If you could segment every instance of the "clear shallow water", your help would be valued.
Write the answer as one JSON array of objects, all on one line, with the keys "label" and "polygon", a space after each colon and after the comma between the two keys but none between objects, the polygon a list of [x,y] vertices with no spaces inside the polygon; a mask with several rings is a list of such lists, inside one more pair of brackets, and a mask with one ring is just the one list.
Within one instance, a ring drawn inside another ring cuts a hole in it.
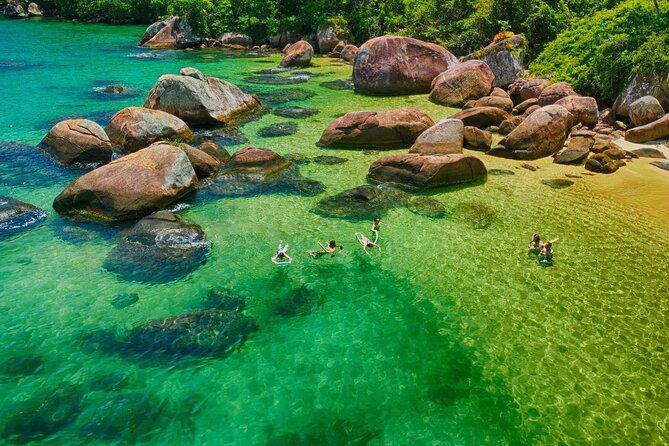
[{"label": "clear shallow water", "polygon": [[[151,443],[268,444],[667,444],[668,311],[667,228],[660,222],[591,190],[589,177],[578,178],[569,189],[553,190],[540,181],[581,170],[539,161],[540,169],[532,173],[508,161],[484,157],[487,166],[514,170],[513,176],[490,176],[485,184],[430,193],[450,209],[473,203],[486,211],[473,222],[457,213],[446,219],[429,219],[398,208],[387,213],[381,239],[383,254],[367,257],[357,249],[353,233],[368,230],[369,223],[323,218],[310,212],[319,198],[284,195],[196,201],[180,214],[200,224],[213,244],[208,261],[185,280],[153,285],[125,281],[101,268],[118,237],[116,230],[84,231],[69,225],[50,209],[51,201],[74,175],[40,165],[39,170],[8,173],[8,163],[2,163],[0,192],[48,209],[50,217],[40,227],[0,243],[0,433],[16,420],[16,414],[46,400],[61,423],[49,433],[52,443],[145,441]],[[309,99],[288,103],[318,109],[319,114],[298,122],[298,134],[260,139],[259,128],[291,120],[270,114],[240,127],[250,145],[265,146],[283,154],[334,155],[348,158],[347,163],[328,166],[313,163],[301,166],[303,176],[324,182],[327,196],[364,183],[367,168],[379,153],[323,150],[314,146],[322,129],[335,116],[356,109],[417,105],[438,119],[450,113],[419,96],[404,98],[369,98],[322,87],[320,83],[350,77],[350,67],[318,58],[312,79],[293,86],[250,84],[243,78],[276,65],[279,57],[233,58],[218,52],[160,52],[160,59],[136,59],[139,28],[51,22],[0,22],[0,31],[7,41],[0,57],[3,105],[0,111],[0,140],[37,144],[53,121],[67,115],[100,116],[129,105],[139,105],[158,76],[190,65],[256,92],[299,88],[315,94]],[[90,340],[100,329],[119,334],[150,319],[196,311],[210,289],[225,286],[246,300],[246,314],[256,319],[260,329],[228,358],[159,360],[115,353]],[[542,268],[524,252],[528,237],[536,231],[559,239],[554,267]],[[96,98],[91,89],[106,81],[121,82],[138,90],[138,96],[115,100]],[[302,253],[330,237],[346,246],[340,256],[314,261]],[[279,270],[268,261],[279,239],[290,241],[294,264]],[[290,297],[306,286],[317,302],[292,315]],[[110,304],[117,295],[137,293],[139,301],[119,310]],[[28,358],[29,375],[6,370],[15,357]],[[34,418],[26,429],[41,430],[54,425]],[[107,420],[106,429],[91,429],[96,419]]]}]

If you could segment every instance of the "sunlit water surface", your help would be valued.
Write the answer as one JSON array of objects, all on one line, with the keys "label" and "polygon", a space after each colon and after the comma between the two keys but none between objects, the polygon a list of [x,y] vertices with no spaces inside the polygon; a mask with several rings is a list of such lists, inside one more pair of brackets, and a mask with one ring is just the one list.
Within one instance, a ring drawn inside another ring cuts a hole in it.
[{"label": "sunlit water surface", "polygon": [[[335,155],[349,159],[340,165],[302,164],[301,175],[323,182],[328,190],[320,196],[269,195],[246,198],[195,200],[179,214],[201,225],[213,246],[207,262],[185,279],[160,284],[125,281],[101,267],[119,236],[117,229],[90,230],[70,225],[51,209],[51,201],[76,174],[45,165],[13,171],[12,159],[2,158],[0,192],[47,209],[49,216],[41,226],[0,243],[0,432],[25,433],[2,441],[30,441],[28,432],[42,433],[55,444],[147,441],[158,444],[665,444],[668,440],[668,230],[663,222],[590,190],[591,177],[576,178],[574,186],[556,191],[540,181],[584,172],[580,167],[555,166],[543,160],[535,173],[510,162],[484,156],[488,168],[510,168],[516,175],[490,176],[485,184],[439,190],[429,194],[451,209],[470,204],[482,214],[431,219],[402,208],[387,212],[381,238],[382,253],[367,256],[359,249],[353,233],[369,230],[370,223],[319,217],[311,211],[320,198],[364,183],[367,169],[379,152],[325,150],[315,145],[323,128],[335,117],[352,110],[417,106],[437,120],[453,112],[428,102],[426,96],[374,98],[321,86],[326,81],[350,79],[350,65],[318,57],[308,82],[293,86],[248,84],[244,78],[277,65],[279,56],[253,57],[215,51],[158,52],[156,58],[143,58],[135,44],[143,29],[58,22],[0,21],[3,49],[0,55],[0,140],[37,144],[53,122],[64,116],[87,116],[103,121],[112,112],[129,105],[140,105],[158,76],[190,65],[256,92],[299,88],[314,96],[286,104],[317,108],[318,115],[297,121],[296,135],[263,139],[256,134],[263,126],[292,120],[269,114],[240,127],[249,142],[227,146],[232,151],[248,145],[270,148],[282,154]],[[197,311],[210,289],[224,287],[246,300],[245,314],[255,319],[260,329],[226,358],[140,358],[102,348],[90,335],[104,331],[121,334],[147,320]],[[532,232],[559,239],[553,267],[541,267],[524,249]],[[313,260],[304,253],[318,241],[334,238],[345,246],[337,257]],[[137,90],[137,95],[115,100],[97,96],[94,88],[114,81]],[[277,268],[269,261],[279,240],[289,241],[294,263],[288,268]],[[290,308],[297,289],[317,297],[305,307]],[[111,304],[114,297],[135,293],[139,301],[121,310]]]}]

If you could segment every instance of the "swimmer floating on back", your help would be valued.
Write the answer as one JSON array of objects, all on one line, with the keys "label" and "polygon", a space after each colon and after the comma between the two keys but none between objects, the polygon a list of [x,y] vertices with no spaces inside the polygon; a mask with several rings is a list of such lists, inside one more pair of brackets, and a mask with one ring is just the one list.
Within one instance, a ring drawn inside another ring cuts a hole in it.
[{"label": "swimmer floating on back", "polygon": [[365,253],[369,255],[370,255],[369,250],[368,252],[367,248],[372,248],[376,247],[381,253],[381,248],[377,243],[373,242],[360,232],[356,232],[356,236],[359,242],[362,246]]},{"label": "swimmer floating on back", "polygon": [[336,249],[344,250],[342,245],[337,245],[335,240],[331,240],[326,247],[322,242],[317,242],[321,249],[315,250],[307,251],[308,254],[314,258],[318,258],[323,255],[329,254],[333,257],[336,253]]},{"label": "swimmer floating on back", "polygon": [[283,245],[283,241],[281,240],[278,246],[277,251],[275,255],[271,260],[275,265],[282,266],[290,264],[292,262],[292,258],[287,255],[288,244]]}]

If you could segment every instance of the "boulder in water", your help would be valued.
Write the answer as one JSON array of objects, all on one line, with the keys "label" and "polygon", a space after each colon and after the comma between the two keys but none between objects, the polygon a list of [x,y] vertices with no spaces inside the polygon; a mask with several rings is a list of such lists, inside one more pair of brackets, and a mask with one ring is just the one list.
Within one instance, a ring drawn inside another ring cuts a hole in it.
[{"label": "boulder in water", "polygon": [[492,225],[496,218],[497,212],[487,204],[482,202],[475,201],[473,202],[467,202],[458,204],[451,212],[451,216],[455,219],[465,223],[473,229],[486,229]]},{"label": "boulder in water", "polygon": [[648,124],[627,130],[625,134],[625,139],[631,142],[640,143],[662,139],[669,137],[669,114],[666,114],[661,118]]},{"label": "boulder in water", "polygon": [[187,20],[178,16],[172,16],[165,20],[157,22],[149,26],[143,35],[139,43],[140,46],[153,49],[182,49],[195,47],[201,44],[201,39],[194,34],[192,29]]},{"label": "boulder in water", "polygon": [[180,118],[190,125],[203,125],[226,124],[234,120],[259,111],[264,107],[258,98],[245,93],[235,85],[217,78],[204,76],[201,72],[193,68],[183,68],[179,75],[165,75],[161,76],[149,94],[144,106],[150,108],[167,112]]},{"label": "boulder in water", "polygon": [[102,127],[93,121],[82,119],[63,120],[53,126],[41,142],[40,147],[59,162],[63,164],[86,163],[108,163],[112,157],[112,146],[109,138]]},{"label": "boulder in water", "polygon": [[348,113],[329,124],[323,132],[319,142],[319,145],[337,147],[393,149],[411,146],[419,135],[433,125],[434,121],[425,113],[415,108],[401,108],[377,112],[373,111],[362,111]]},{"label": "boulder in water", "polygon": [[383,215],[388,210],[397,207],[405,206],[408,202],[409,196],[407,193],[384,185],[379,186],[363,185],[345,191],[336,195],[325,198],[319,201],[313,211],[320,216],[353,219],[368,219],[377,217]]},{"label": "boulder in water", "polygon": [[446,216],[446,208],[441,202],[432,198],[424,196],[417,196],[410,199],[407,205],[408,209],[413,213],[431,218],[442,218]]},{"label": "boulder in water", "polygon": [[34,2],[32,2],[28,4],[27,11],[29,17],[39,17],[43,16],[43,13],[39,6]]},{"label": "boulder in water", "polygon": [[302,40],[292,44],[291,44],[284,50],[282,59],[280,63],[280,67],[305,67],[310,65],[314,52],[313,48],[310,43],[304,40]]},{"label": "boulder in water", "polygon": [[619,166],[610,158],[606,155],[602,153],[595,153],[586,161],[585,168],[592,172],[608,174],[613,173],[618,170]]},{"label": "boulder in water", "polygon": [[222,45],[237,45],[248,48],[253,46],[253,39],[249,36],[241,33],[233,32],[226,32],[219,37],[218,42]]},{"label": "boulder in water", "polygon": [[196,173],[183,150],[167,143],[159,142],[146,148],[120,158],[83,175],[74,181],[54,200],[53,207],[57,212],[79,219],[110,221],[126,220],[139,218],[166,207],[193,190],[197,181]]},{"label": "boulder in water", "polygon": [[461,120],[447,118],[437,122],[437,123],[420,134],[410,149],[410,153],[419,153],[424,155],[458,153],[462,153],[464,134],[464,126]]},{"label": "boulder in water", "polygon": [[282,297],[275,309],[276,314],[286,318],[299,317],[309,315],[316,309],[322,305],[325,301],[324,297],[320,294],[304,286],[292,290],[288,295]]},{"label": "boulder in water", "polygon": [[628,108],[628,113],[633,125],[636,126],[642,126],[653,122],[661,118],[665,115],[664,109],[658,100],[652,96],[643,96],[630,104]]},{"label": "boulder in water", "polygon": [[199,149],[184,143],[179,144],[179,146],[186,154],[199,180],[203,180],[216,174],[219,170],[221,162],[216,158]]},{"label": "boulder in water", "polygon": [[458,119],[462,121],[465,126],[470,126],[483,129],[493,126],[498,126],[505,120],[511,120],[513,116],[500,108],[494,107],[472,107],[474,108],[465,109],[451,116],[450,119]]},{"label": "boulder in water", "polygon": [[383,157],[374,162],[369,168],[368,177],[373,180],[383,183],[398,184],[413,188],[424,189],[470,182],[483,179],[487,176],[487,169],[481,160],[474,156],[466,154],[428,155],[406,154],[398,154]]},{"label": "boulder in water", "polygon": [[430,100],[435,103],[450,106],[461,106],[466,102],[470,100],[478,99],[489,94],[493,87],[494,75],[486,63],[478,60],[472,60],[460,64],[454,65],[440,74],[433,80],[431,85]]},{"label": "boulder in water", "polygon": [[125,279],[143,282],[167,282],[184,278],[198,267],[205,262],[210,249],[210,244],[200,226],[188,221],[169,211],[159,211],[140,220],[132,228],[118,243],[106,258],[104,265],[105,269],[116,274]]},{"label": "boulder in water", "polygon": [[47,213],[43,210],[33,205],[16,200],[12,198],[0,196],[0,238],[6,237],[31,228],[43,221],[47,217]]},{"label": "boulder in water", "polygon": [[227,162],[232,157],[227,150],[219,144],[213,141],[209,140],[205,140],[199,144],[197,148],[201,151],[212,157],[217,160],[219,164]]},{"label": "boulder in water", "polygon": [[275,108],[272,113],[278,116],[288,118],[294,118],[298,119],[307,118],[315,115],[319,113],[319,110],[303,107],[297,106],[279,107]]},{"label": "boulder in water", "polygon": [[445,49],[437,45],[408,37],[392,36],[381,36],[367,41],[360,48],[353,67],[353,79],[356,92],[371,94],[407,94],[426,93],[430,91],[432,81],[441,73],[458,63],[457,58]]},{"label": "boulder in water", "polygon": [[283,122],[270,125],[262,128],[258,130],[257,134],[258,136],[267,138],[270,137],[275,137],[288,136],[297,133],[298,129],[297,123],[293,122]]},{"label": "boulder in water", "polygon": [[146,147],[159,140],[167,140],[190,141],[193,137],[193,133],[184,121],[173,115],[162,111],[143,107],[128,107],[115,114],[105,128],[107,134],[114,145],[120,147],[123,152],[130,153]]},{"label": "boulder in water", "polygon": [[536,159],[551,155],[562,148],[573,123],[573,116],[563,107],[559,105],[549,105],[534,112],[522,122],[501,141],[499,146],[492,149],[489,154],[508,158],[529,160]]}]

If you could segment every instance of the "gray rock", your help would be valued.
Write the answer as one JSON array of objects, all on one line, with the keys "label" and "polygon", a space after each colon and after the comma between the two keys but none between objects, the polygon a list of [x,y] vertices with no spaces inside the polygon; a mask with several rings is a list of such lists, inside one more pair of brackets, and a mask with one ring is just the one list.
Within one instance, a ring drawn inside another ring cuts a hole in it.
[{"label": "gray rock", "polygon": [[43,210],[33,205],[16,200],[12,198],[0,196],[0,238],[10,236],[22,231],[33,228],[41,222],[47,217],[47,213]]},{"label": "gray rock", "polygon": [[218,40],[221,44],[226,45],[239,45],[245,47],[251,47],[253,44],[253,39],[249,36],[241,33],[233,32],[226,32],[221,35]]},{"label": "gray rock", "polygon": [[651,96],[643,96],[630,104],[628,110],[631,121],[634,126],[643,126],[659,119],[663,117],[665,113],[659,101],[655,98]]},{"label": "gray rock", "polygon": [[651,96],[657,99],[661,105],[665,110],[669,110],[669,70],[660,70],[650,73],[637,73],[628,85],[618,96],[612,108],[616,115],[631,117],[629,109],[631,104],[637,100],[645,96]]},{"label": "gray rock", "polygon": [[355,220],[376,218],[383,215],[390,209],[404,206],[408,203],[409,195],[405,192],[396,189],[391,187],[383,186],[362,185],[345,191],[336,195],[325,198],[319,201],[313,211],[321,216],[351,219]]}]

